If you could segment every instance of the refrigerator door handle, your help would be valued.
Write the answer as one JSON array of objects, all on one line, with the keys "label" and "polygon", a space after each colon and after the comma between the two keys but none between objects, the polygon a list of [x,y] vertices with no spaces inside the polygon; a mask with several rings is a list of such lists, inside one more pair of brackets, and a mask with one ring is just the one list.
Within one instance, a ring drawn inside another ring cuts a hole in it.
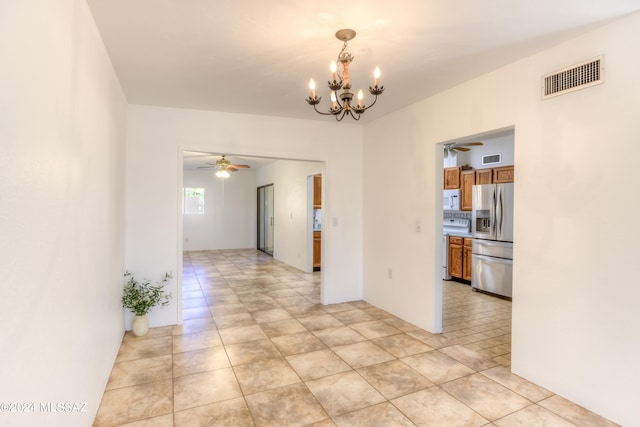
[{"label": "refrigerator door handle", "polygon": [[493,192],[492,190],[492,199],[490,207],[490,221],[491,219],[490,230],[491,238],[496,238],[496,193],[495,188]]},{"label": "refrigerator door handle", "polygon": [[495,237],[500,240],[502,238],[503,226],[503,194],[501,186],[498,185],[496,188],[497,197],[496,204],[496,233]]}]

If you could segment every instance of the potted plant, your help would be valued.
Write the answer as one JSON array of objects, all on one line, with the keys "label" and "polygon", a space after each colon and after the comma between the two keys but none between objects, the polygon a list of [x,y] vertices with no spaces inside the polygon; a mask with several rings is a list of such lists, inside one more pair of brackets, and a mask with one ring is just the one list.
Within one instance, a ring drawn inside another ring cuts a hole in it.
[{"label": "potted plant", "polygon": [[145,335],[148,332],[149,326],[147,315],[152,308],[159,305],[166,306],[169,302],[171,294],[166,294],[163,288],[167,281],[172,278],[171,273],[165,273],[160,281],[152,283],[146,278],[141,282],[137,281],[130,272],[126,271],[124,275],[127,280],[124,289],[122,299],[123,307],[130,309],[135,315],[132,326],[133,333],[137,336]]}]

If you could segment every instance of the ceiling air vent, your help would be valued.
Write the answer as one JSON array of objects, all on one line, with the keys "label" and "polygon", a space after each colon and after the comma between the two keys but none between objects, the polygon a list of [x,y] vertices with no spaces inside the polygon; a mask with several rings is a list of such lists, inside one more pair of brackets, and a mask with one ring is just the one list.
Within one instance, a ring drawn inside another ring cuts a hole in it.
[{"label": "ceiling air vent", "polygon": [[568,67],[543,77],[542,99],[546,99],[552,97],[603,83],[603,58],[602,56]]}]

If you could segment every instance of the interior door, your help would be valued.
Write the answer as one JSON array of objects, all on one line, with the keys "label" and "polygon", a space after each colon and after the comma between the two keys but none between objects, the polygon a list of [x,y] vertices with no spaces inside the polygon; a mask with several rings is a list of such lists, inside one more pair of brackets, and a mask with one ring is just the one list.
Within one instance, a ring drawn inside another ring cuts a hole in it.
[{"label": "interior door", "polygon": [[258,236],[257,248],[262,251],[270,255],[273,255],[274,242],[274,186],[272,184],[257,188],[257,208],[258,206],[257,219],[258,222],[257,226]]}]

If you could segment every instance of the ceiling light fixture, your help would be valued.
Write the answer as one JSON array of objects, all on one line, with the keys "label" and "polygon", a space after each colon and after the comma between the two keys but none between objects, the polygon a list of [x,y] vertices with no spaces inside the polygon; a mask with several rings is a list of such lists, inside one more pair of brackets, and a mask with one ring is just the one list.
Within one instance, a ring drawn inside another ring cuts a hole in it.
[{"label": "ceiling light fixture", "polygon": [[216,177],[220,178],[221,179],[225,179],[230,177],[230,173],[226,169],[221,169],[219,170],[215,173]]},{"label": "ceiling light fixture", "polygon": [[[342,49],[338,56],[337,61],[331,61],[330,69],[332,73],[332,81],[328,81],[328,86],[331,91],[331,97],[332,105],[328,113],[320,112],[316,106],[321,102],[321,97],[316,96],[316,87],[313,79],[310,80],[309,87],[311,91],[311,95],[305,100],[311,105],[318,114],[335,116],[337,121],[341,121],[345,116],[350,115],[354,120],[359,120],[361,115],[375,104],[378,96],[384,91],[384,87],[379,85],[380,71],[377,66],[374,73],[374,83],[373,87],[369,86],[369,91],[375,98],[372,104],[368,106],[363,104],[363,93],[361,89],[357,95],[357,105],[352,106],[353,93],[350,92],[351,84],[349,77],[349,64],[354,58],[350,53],[346,51],[348,41],[352,40],[357,33],[351,29],[341,29],[335,33],[336,38],[344,42]],[[341,89],[343,90],[338,99],[336,92]]]}]

